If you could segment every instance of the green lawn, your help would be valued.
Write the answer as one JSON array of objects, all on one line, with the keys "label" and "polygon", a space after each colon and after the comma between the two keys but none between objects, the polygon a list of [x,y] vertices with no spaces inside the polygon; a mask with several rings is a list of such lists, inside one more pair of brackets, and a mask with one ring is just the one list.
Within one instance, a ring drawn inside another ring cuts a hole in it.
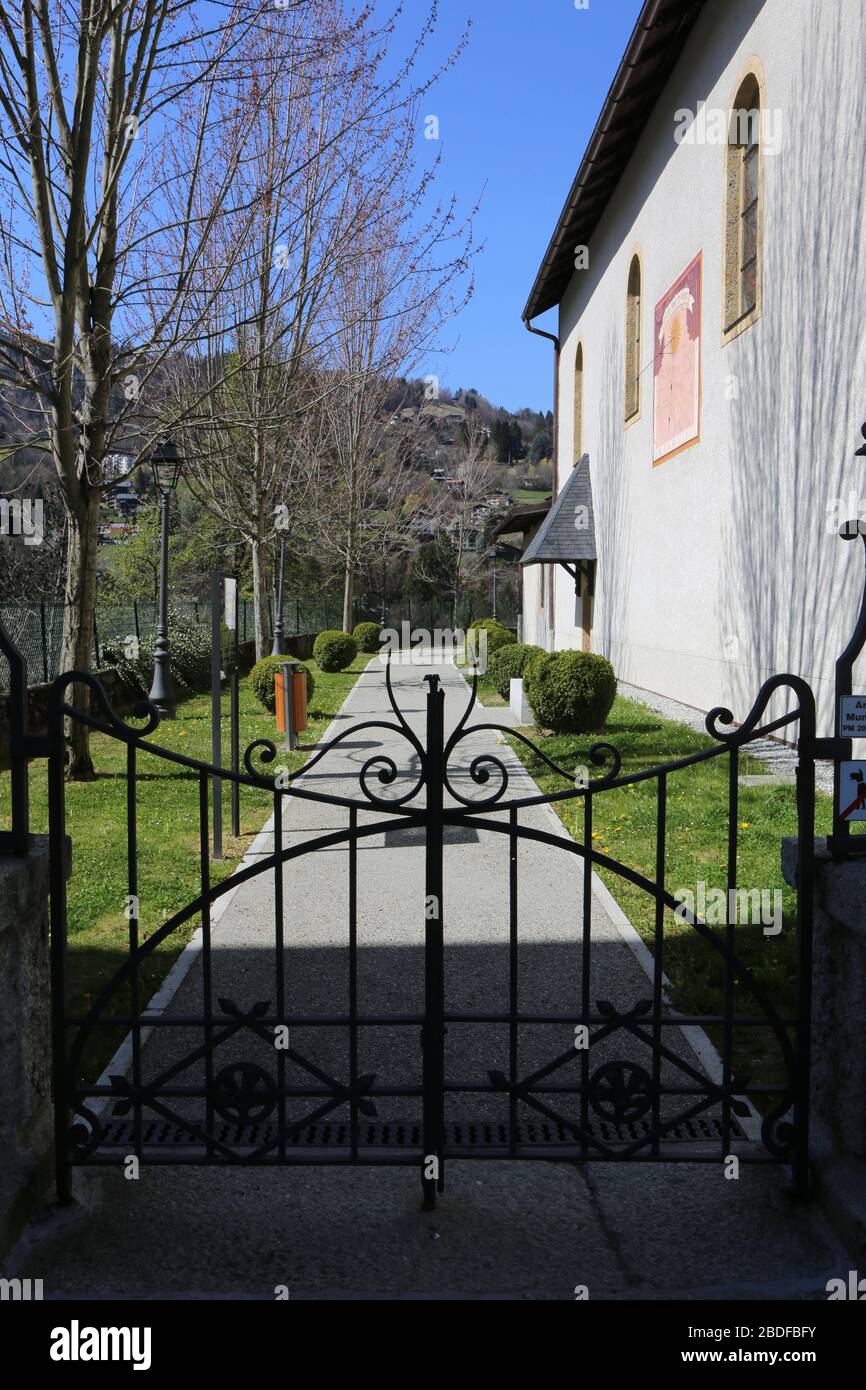
[{"label": "green lawn", "polygon": [[551,498],[551,489],[541,490],[532,490],[521,488],[517,488],[513,495],[515,504],[540,503]]},{"label": "green lawn", "polygon": [[[66,826],[72,841],[72,875],[68,885],[69,999],[74,1013],[87,1008],[101,986],[126,959],[129,927],[123,912],[127,893],[126,804],[127,797],[126,744],[107,735],[93,735],[92,754],[97,773],[96,781],[66,784]],[[199,786],[197,772],[143,751],[138,756],[137,800],[138,886],[141,940],[145,938],[199,893]],[[273,798],[264,790],[241,787],[239,838],[230,836],[230,784],[223,782],[223,860],[210,862],[211,882],[220,882],[231,873],[268,817]],[[178,704],[178,719],[161,724],[149,740],[182,755],[211,762],[211,696],[197,695]],[[361,654],[347,671],[329,676],[310,663],[317,681],[302,745],[316,744],[371,657]],[[143,963],[141,974],[142,1002],[151,997],[200,922],[197,918],[176,929]],[[240,754],[255,739],[276,738],[274,717],[260,706],[244,679],[240,685]],[[42,834],[47,830],[47,801],[44,763],[31,766],[31,831]],[[84,1074],[94,1078],[125,1034],[125,1028],[114,1026],[99,1030],[99,1043],[85,1058]],[[0,774],[0,820],[9,823],[9,776]],[[222,700],[224,764],[229,761],[228,693]],[[121,1015],[130,1008],[128,992],[119,990],[108,1012]],[[300,767],[310,754],[280,754],[279,766]]]},{"label": "green lawn", "polygon": [[[737,925],[737,953],[780,1010],[791,1017],[795,1011],[795,893],[781,880],[780,841],[797,830],[794,785],[740,787],[737,820],[737,886],[782,891],[783,925],[780,935],[765,935],[761,923]],[[695,888],[699,880],[709,889],[726,889],[729,757],[725,754],[668,776],[665,883],[669,892]],[[557,764],[569,770],[587,762],[587,749],[598,739],[609,740],[621,753],[623,775],[650,769],[717,745],[712,739],[664,718],[639,703],[618,697],[602,735],[546,737],[531,729],[523,730]],[[610,790],[593,798],[593,847],[654,879],[656,856],[657,778]],[[717,1014],[723,1009],[724,959],[669,910],[664,921],[663,968],[673,984],[675,1005],[690,1013]],[[777,1047],[767,1029],[738,1029],[736,1067],[757,1082],[772,1083],[781,1079]],[[602,867],[598,873],[652,951],[655,945],[655,905],[652,896]],[[565,790],[565,783],[517,740],[510,742],[541,788],[547,792]],[[575,839],[583,837],[583,799],[554,806]],[[816,834],[828,833],[831,822],[831,798],[818,793]],[[759,1013],[747,988],[735,985],[735,1010],[745,1015]],[[738,774],[761,773],[764,765],[742,754]],[[719,1031],[710,1027],[709,1031],[718,1043]],[[712,928],[723,935],[724,925]]]}]

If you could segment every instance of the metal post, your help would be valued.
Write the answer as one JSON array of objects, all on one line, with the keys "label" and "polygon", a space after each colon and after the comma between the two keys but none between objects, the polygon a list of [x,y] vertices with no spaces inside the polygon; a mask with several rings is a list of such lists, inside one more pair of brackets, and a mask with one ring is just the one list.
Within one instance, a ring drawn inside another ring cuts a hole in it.
[{"label": "metal post", "polygon": [[[231,709],[231,766],[236,779],[240,771],[239,691],[239,625],[238,596],[239,584],[237,547],[235,547],[234,629],[233,660],[230,689]],[[231,824],[233,837],[237,839],[240,834],[240,783],[233,779],[231,790]]]},{"label": "metal post", "polygon": [[282,531],[280,539],[278,585],[276,603],[276,612],[273,629],[273,635],[272,656],[280,656],[285,654],[283,618],[284,574],[286,533]]},{"label": "metal post", "polygon": [[800,747],[796,778],[798,853],[797,868],[798,1026],[796,1044],[797,1069],[794,1102],[796,1144],[792,1173],[794,1191],[799,1197],[808,1198],[811,1192],[810,1135],[810,1084],[811,1062],[815,834],[815,714],[814,701],[810,700],[807,714],[801,708]]},{"label": "metal post", "polygon": [[[211,575],[211,642],[212,646],[211,679],[212,714],[212,763],[215,768],[221,767],[221,692],[220,687],[221,665],[220,640],[220,616],[222,575],[214,571]],[[222,844],[222,779],[215,775],[212,779],[213,809],[213,860],[223,859]]]},{"label": "metal post", "polygon": [[160,582],[159,595],[159,611],[156,640],[154,647],[154,672],[152,684],[148,698],[159,710],[163,719],[173,719],[176,715],[176,702],[170,670],[170,655],[168,635],[168,545],[169,535],[168,522],[169,494],[160,491],[161,529]]},{"label": "metal post", "polygon": [[296,635],[300,633],[301,629],[300,624],[300,605],[299,598],[296,597],[295,603],[296,615],[295,631]]},{"label": "metal post", "polygon": [[492,559],[492,618],[497,619],[497,581],[496,558],[496,552],[494,548]]},{"label": "metal post", "polygon": [[67,893],[67,863],[65,809],[65,743],[58,696],[49,697],[48,737],[50,748],[48,763],[50,932],[51,973],[52,1063],[53,1084],[55,1176],[58,1203],[65,1206],[72,1203],[72,1175],[68,1152],[70,1123],[69,1084],[66,1063],[68,1041],[66,1029]]},{"label": "metal post", "polygon": [[0,649],[7,660],[9,668],[9,751],[11,810],[11,830],[0,832],[0,853],[25,854],[29,851],[30,840],[29,827],[29,777],[26,746],[27,739],[28,682],[26,661],[0,621]]},{"label": "metal post", "polygon": [[[444,969],[443,946],[443,876],[444,694],[436,674],[424,677],[429,687],[427,698],[427,743],[424,767],[426,790],[425,937],[425,1020],[423,1030],[423,1117],[424,1147],[422,1182],[424,1210],[434,1210],[437,1191],[444,1191],[444,1160],[442,1154],[444,1131]],[[426,1176],[427,1168],[434,1157],[439,1177]]]},{"label": "metal post", "polygon": [[137,600],[133,600],[133,607],[134,629],[137,642],[140,641],[140,623]]}]

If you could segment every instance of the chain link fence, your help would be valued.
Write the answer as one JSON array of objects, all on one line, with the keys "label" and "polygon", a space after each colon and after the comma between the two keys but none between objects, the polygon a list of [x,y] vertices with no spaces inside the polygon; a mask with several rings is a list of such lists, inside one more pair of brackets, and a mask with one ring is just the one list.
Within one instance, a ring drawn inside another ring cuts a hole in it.
[{"label": "chain link fence", "polygon": [[[29,685],[51,681],[59,674],[63,619],[63,601],[31,600],[0,604],[0,620],[26,660]],[[157,621],[157,605],[153,602],[137,601],[129,604],[97,604],[91,657],[93,669],[100,669],[103,664],[103,648],[133,636],[139,638],[154,633]],[[288,598],[284,604],[284,631],[287,635],[318,631],[325,627],[339,627],[341,623],[340,605],[336,600]],[[210,601],[191,601],[172,602],[172,611],[202,624],[211,624]],[[253,600],[241,598],[238,604],[239,641],[245,642],[255,637]],[[0,656],[0,690],[9,689],[8,663]],[[272,631],[272,612],[268,611],[268,632]]]},{"label": "chain link fence", "polygon": [[[63,621],[63,601],[34,600],[0,604],[0,620],[26,659],[29,685],[52,681],[59,672]],[[138,638],[154,633],[158,609],[154,602],[138,601],[128,604],[97,604],[92,655],[93,670],[103,666],[102,649],[133,635]],[[404,621],[412,628],[423,628],[431,632],[468,627],[475,617],[489,616],[488,612],[473,614],[472,602],[465,600],[454,606],[446,600],[392,603],[387,607],[383,626],[401,632]],[[325,595],[314,598],[287,597],[283,605],[283,634],[316,633],[325,629],[342,628],[342,599]],[[238,605],[239,639],[241,643],[255,638],[253,600],[240,597]],[[172,610],[202,624],[210,624],[210,603],[191,601],[172,602]],[[355,603],[354,622],[370,620],[382,623],[382,605],[363,597]],[[9,689],[8,663],[0,656],[0,690]],[[499,620],[512,627],[516,622],[516,611],[499,609]],[[273,632],[273,613],[269,604],[267,631]]]}]

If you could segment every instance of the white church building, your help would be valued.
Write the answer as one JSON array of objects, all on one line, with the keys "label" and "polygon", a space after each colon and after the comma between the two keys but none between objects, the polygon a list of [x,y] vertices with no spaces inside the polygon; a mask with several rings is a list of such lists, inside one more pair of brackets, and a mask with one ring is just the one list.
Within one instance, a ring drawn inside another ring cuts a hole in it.
[{"label": "white church building", "polygon": [[518,507],[499,532],[522,537],[522,637],[549,649],[582,648],[607,655],[621,681],[705,710],[723,703],[743,718],[765,678],[783,670],[806,676],[830,715],[834,661],[853,628],[862,587],[862,557],[837,537],[842,522],[866,514],[866,459],[854,457],[866,411],[866,2],[859,0],[646,0],[534,282],[524,315],[527,326],[554,307],[559,313],[553,338],[556,378],[554,489],[549,512]]}]

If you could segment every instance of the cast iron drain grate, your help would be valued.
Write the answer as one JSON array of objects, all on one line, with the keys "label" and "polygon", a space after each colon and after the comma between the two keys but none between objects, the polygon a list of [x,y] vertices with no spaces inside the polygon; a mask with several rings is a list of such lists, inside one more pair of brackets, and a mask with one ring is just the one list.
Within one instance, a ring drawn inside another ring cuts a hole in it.
[{"label": "cast iron drain grate", "polygon": [[[510,1142],[509,1125],[496,1122],[456,1122],[445,1126],[445,1152],[481,1150],[508,1150]],[[358,1125],[358,1146],[365,1150],[397,1150],[423,1152],[423,1132],[420,1124],[404,1122],[362,1122]],[[306,1126],[285,1140],[289,1150],[350,1149],[351,1133],[349,1122],[323,1122]],[[221,1122],[214,1130],[214,1141],[236,1150],[254,1149],[279,1143],[279,1129],[273,1122],[240,1126]],[[203,1139],[180,1123],[148,1120],[143,1127],[142,1142],[145,1149],[203,1149]],[[580,1141],[561,1125],[541,1120],[519,1122],[515,1139],[520,1149],[536,1147],[574,1149]],[[661,1144],[720,1144],[723,1135],[721,1120],[715,1116],[701,1116],[673,1124],[661,1139]],[[588,1127],[590,1137],[609,1146],[627,1146],[649,1137],[652,1128],[648,1121],[619,1124],[594,1119]],[[135,1151],[135,1126],[131,1118],[116,1122],[109,1118],[103,1122],[103,1134],[98,1151],[114,1150]],[[732,1137],[738,1141],[748,1138],[740,1126],[732,1122]]]}]

